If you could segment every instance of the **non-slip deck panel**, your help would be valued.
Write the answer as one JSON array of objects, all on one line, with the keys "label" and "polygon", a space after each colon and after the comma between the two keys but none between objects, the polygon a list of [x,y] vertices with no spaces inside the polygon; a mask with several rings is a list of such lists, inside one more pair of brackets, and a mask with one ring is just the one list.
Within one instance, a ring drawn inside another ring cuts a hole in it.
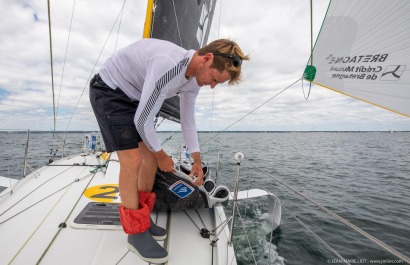
[{"label": "non-slip deck panel", "polygon": [[118,209],[121,204],[113,203],[89,202],[86,206],[76,218],[75,217],[74,223],[79,224],[84,224],[91,225],[89,224],[98,225],[121,225],[119,215],[119,211]]}]

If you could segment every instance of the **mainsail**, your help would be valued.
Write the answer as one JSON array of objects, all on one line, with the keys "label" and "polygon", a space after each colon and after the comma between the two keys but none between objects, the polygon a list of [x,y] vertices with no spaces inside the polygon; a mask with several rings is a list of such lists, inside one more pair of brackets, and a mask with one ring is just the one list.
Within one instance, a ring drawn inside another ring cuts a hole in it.
[{"label": "mainsail", "polygon": [[[305,78],[319,85],[406,116],[410,118],[410,15],[410,4],[409,0],[373,1],[339,0],[332,0],[329,6],[327,14],[318,37],[309,64],[314,67],[307,67],[305,71]],[[316,76],[308,77],[313,70],[316,70]]]},{"label": "mainsail", "polygon": [[[144,30],[144,38],[154,38],[166,40],[174,43],[186,49],[192,49],[196,50],[202,46],[206,45],[215,7],[216,0],[177,1],[173,0],[150,0],[148,3],[146,19]],[[165,100],[160,112],[160,116],[173,121],[180,122],[179,96]]]}]

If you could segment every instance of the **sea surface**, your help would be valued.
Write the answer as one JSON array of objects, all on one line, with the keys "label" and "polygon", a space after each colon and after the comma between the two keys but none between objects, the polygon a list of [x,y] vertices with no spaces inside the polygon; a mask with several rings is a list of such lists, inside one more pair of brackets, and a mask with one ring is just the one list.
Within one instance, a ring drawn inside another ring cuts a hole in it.
[{"label": "sea surface", "polygon": [[[219,154],[219,167],[217,183],[227,185],[232,192],[234,180],[238,170],[233,154],[240,151],[244,153],[245,158],[240,167],[240,190],[255,188],[264,189],[276,195],[282,203],[282,217],[280,227],[271,233],[267,220],[267,203],[263,200],[250,200],[239,203],[241,217],[236,219],[234,242],[239,265],[256,264],[347,264],[405,264],[405,263],[320,209],[304,198],[275,180],[279,180],[342,217],[406,256],[410,255],[410,132],[269,132],[265,133],[226,132],[221,134],[213,133],[199,133],[204,159],[210,166],[213,179],[216,175],[216,168]],[[0,176],[21,178],[23,174],[23,160],[26,142],[26,132],[0,131]],[[28,151],[28,164],[35,169],[47,164],[51,156],[55,160],[62,156],[61,140],[65,134],[54,135],[50,133],[31,132]],[[159,135],[168,154],[176,154],[181,147],[182,137],[180,132],[161,132]],[[71,155],[80,152],[84,133],[68,133],[66,136],[65,155]],[[326,247],[317,237],[321,238],[333,251]],[[341,260],[335,253],[336,252],[346,260]],[[231,212],[228,205],[227,216]],[[248,239],[252,246],[248,247]]]}]

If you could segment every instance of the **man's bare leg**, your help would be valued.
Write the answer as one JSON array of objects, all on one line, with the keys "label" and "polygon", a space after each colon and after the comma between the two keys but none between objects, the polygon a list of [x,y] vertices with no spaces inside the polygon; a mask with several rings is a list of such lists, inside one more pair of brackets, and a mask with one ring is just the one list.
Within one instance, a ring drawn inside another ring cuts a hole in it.
[{"label": "man's bare leg", "polygon": [[121,200],[123,206],[128,209],[139,209],[138,190],[138,173],[141,167],[142,160],[140,151],[137,147],[136,149],[132,149],[120,151],[117,151],[118,156],[120,164],[119,185]]},{"label": "man's bare leg", "polygon": [[158,166],[158,162],[153,152],[149,150],[147,146],[142,142],[139,143],[139,148],[141,155],[142,159],[142,163],[140,169],[139,168],[138,181],[138,191],[152,192],[150,191],[152,191]]},{"label": "man's bare leg", "polygon": [[[146,145],[142,141],[139,144],[139,150],[141,151],[142,161],[138,176],[138,190],[142,195],[147,192],[152,192],[153,187],[155,180],[156,174],[158,167],[158,162],[156,157],[155,157],[153,152],[148,149]],[[157,240],[164,240],[167,236],[167,231],[163,228],[156,225],[154,221],[150,218],[151,227],[150,225],[149,231],[153,237]]]},{"label": "man's bare leg", "polygon": [[141,197],[141,204],[139,204],[138,183],[138,173],[141,167],[142,162],[141,153],[139,149],[117,151],[118,156],[120,163],[120,170],[119,183],[122,205],[119,209],[121,223],[125,231],[128,235],[127,240],[129,249],[141,257],[144,261],[154,263],[165,263],[168,259],[168,253],[162,246],[157,243],[150,232],[148,231],[151,225],[150,215],[151,207],[148,205],[153,205],[155,201],[155,195],[147,194]]}]

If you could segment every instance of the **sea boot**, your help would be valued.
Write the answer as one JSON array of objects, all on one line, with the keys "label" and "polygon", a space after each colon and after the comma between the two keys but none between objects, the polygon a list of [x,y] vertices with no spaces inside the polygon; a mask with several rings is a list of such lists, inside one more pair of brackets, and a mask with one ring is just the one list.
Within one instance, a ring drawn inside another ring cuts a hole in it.
[{"label": "sea boot", "polygon": [[124,232],[128,234],[128,247],[131,251],[135,253],[143,260],[147,262],[158,264],[159,263],[165,263],[168,259],[168,253],[151,235],[148,230],[150,226],[150,211],[148,206],[144,203],[140,202],[140,209],[137,210],[127,209],[122,206],[119,208],[121,224],[123,225]]},{"label": "sea boot", "polygon": [[[155,240],[165,240],[167,236],[167,230],[157,225],[153,222],[152,218],[150,218],[150,226],[148,230],[149,232]],[[151,192],[140,192],[138,193],[140,202],[145,203],[148,207],[151,213],[152,211],[155,203],[156,197],[155,193]]]}]

